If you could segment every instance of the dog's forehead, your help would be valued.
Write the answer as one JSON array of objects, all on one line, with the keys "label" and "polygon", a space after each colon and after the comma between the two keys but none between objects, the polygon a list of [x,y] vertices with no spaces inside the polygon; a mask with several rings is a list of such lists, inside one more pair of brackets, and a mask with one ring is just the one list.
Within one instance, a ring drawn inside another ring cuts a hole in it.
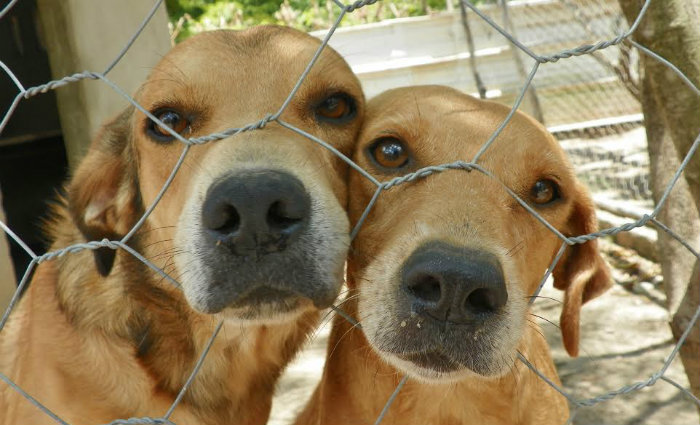
[{"label": "dog's forehead", "polygon": [[[306,56],[310,59],[320,45],[320,40],[299,31],[284,27],[270,26],[259,26],[244,31],[220,30],[201,33],[194,36],[179,44],[168,53],[166,57],[178,63],[192,63],[193,67],[198,68],[207,62],[215,68],[229,66],[236,66],[243,65],[247,62],[256,61],[258,66],[263,65],[274,66],[278,63],[284,63],[299,62],[297,66],[304,68],[308,61],[302,60]],[[333,54],[332,49],[324,49],[324,55]],[[163,65],[168,66],[168,60]]]},{"label": "dog's forehead", "polygon": [[[237,93],[237,89],[263,89],[270,86],[292,88],[320,46],[319,40],[299,31],[284,27],[270,26],[261,26],[242,31],[222,30],[200,33],[177,45],[161,59],[149,76],[148,80],[140,89],[140,98],[147,102],[165,97],[174,90],[181,91],[199,92],[199,97],[203,97],[206,91]],[[337,64],[326,78],[344,80],[354,78],[352,72],[336,51],[326,47],[311,71],[311,77],[324,78],[324,69]]]}]

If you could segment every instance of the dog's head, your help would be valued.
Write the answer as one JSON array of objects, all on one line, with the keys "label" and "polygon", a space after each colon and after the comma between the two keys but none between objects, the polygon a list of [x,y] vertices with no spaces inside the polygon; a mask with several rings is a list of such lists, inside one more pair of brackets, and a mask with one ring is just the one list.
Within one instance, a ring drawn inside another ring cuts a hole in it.
[{"label": "dog's head", "polygon": [[[347,168],[335,154],[274,121],[264,127],[191,148],[168,190],[135,238],[144,255],[179,280],[188,303],[196,310],[208,314],[221,313],[230,318],[267,322],[287,319],[312,306],[325,307],[338,295],[348,244],[348,222],[345,209]],[[280,108],[320,45],[317,39],[293,29],[265,26],[243,31],[217,31],[198,35],[176,46],[160,61],[135,96],[138,103],[185,138],[194,138],[253,123]],[[184,145],[134,107],[129,107],[114,121],[106,125],[95,140],[69,187],[69,206],[74,220],[87,240],[116,239],[124,236],[158,195],[183,152]],[[343,59],[334,51],[326,47],[279,119],[323,140],[346,155],[352,150],[365,105],[359,82]],[[95,251],[97,269],[104,277],[112,273],[122,255],[106,248]]]},{"label": "dog's head", "polygon": [[[571,166],[555,139],[534,120],[518,112],[477,163],[497,178],[493,179],[479,171],[449,170],[383,190],[354,242],[348,265],[349,284],[359,292],[358,318],[371,345],[387,362],[416,378],[436,382],[457,380],[474,373],[483,376],[499,376],[510,369],[527,323],[528,302],[563,242],[504,190],[501,181],[564,235],[575,236],[595,231],[596,223],[591,198],[575,177]],[[427,86],[391,90],[369,101],[354,160],[382,182],[431,165],[470,160],[508,114],[508,108],[492,102],[481,101],[445,87]],[[568,351],[575,355],[578,343],[578,318],[581,304],[603,292],[610,283],[607,267],[598,252],[595,241],[569,248],[554,270],[555,286],[566,291],[561,328]],[[357,222],[377,188],[359,173],[352,173],[349,188],[351,221]]]}]

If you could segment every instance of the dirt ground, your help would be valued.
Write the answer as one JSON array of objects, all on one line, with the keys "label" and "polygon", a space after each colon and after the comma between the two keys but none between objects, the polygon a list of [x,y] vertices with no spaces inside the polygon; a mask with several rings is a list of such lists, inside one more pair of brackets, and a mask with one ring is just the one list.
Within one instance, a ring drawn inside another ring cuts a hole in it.
[{"label": "dirt ground", "polygon": [[[548,340],[565,389],[579,399],[592,398],[628,385],[645,380],[660,369],[674,347],[667,321],[667,313],[663,306],[663,291],[659,289],[660,282],[651,278],[655,273],[655,265],[613,246],[609,262],[615,265],[614,274],[617,284],[603,296],[585,305],[581,316],[581,352],[579,358],[570,358],[564,350],[558,328],[543,319],[540,324]],[[580,425],[696,425],[700,422],[695,405],[677,389],[663,381],[658,381],[655,385],[578,411],[573,424]],[[319,379],[323,367],[328,330],[325,325],[309,343],[306,349],[287,370],[280,382],[274,402],[270,425],[291,424],[296,413],[305,403]],[[534,313],[554,323],[558,323],[562,293],[547,285],[542,295],[556,300],[540,299],[534,304]],[[689,386],[678,358],[671,365],[666,375],[685,387]]]}]

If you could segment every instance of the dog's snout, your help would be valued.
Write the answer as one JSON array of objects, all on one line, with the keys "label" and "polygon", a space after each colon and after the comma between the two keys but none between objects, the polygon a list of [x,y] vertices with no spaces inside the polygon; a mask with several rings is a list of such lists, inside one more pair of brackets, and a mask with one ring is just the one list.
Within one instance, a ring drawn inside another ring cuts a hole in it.
[{"label": "dog's snout", "polygon": [[469,323],[483,319],[500,310],[507,303],[508,295],[501,267],[495,256],[487,252],[468,248],[460,248],[441,243],[430,243],[416,250],[403,266],[401,288],[407,296],[412,310],[420,314],[426,314],[437,320],[459,323]]},{"label": "dog's snout", "polygon": [[308,224],[310,212],[310,199],[301,181],[289,173],[271,170],[260,170],[232,175],[220,180],[209,189],[202,210],[202,220],[205,228],[212,233],[218,244],[223,244],[237,255],[265,254],[282,251],[304,231]]}]

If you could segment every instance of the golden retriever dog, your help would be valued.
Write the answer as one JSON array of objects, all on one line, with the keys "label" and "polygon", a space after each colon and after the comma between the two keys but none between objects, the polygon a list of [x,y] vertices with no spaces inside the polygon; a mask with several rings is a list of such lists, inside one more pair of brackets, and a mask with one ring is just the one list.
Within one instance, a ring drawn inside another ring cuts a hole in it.
[{"label": "golden retriever dog", "polygon": [[[352,244],[347,269],[349,293],[341,307],[359,322],[359,327],[338,316],[333,323],[323,379],[296,424],[303,425],[354,425],[374,423],[403,376],[409,376],[381,425],[534,424],[563,424],[568,416],[568,401],[517,359],[518,352],[553,382],[559,383],[545,338],[528,314],[529,302],[563,242],[504,189],[504,184],[564,235],[576,236],[597,230],[592,202],[555,139],[541,125],[526,115],[518,112],[476,163],[496,178],[491,178],[478,170],[449,170],[384,189]],[[353,160],[379,180],[385,182],[428,166],[472,159],[510,110],[494,102],[478,100],[447,87],[419,86],[390,90],[369,101]],[[580,305],[606,290],[611,283],[607,266],[593,241],[569,247],[553,272],[555,286],[565,291],[561,324],[565,346],[572,355],[577,354]],[[351,174],[349,212],[351,221],[356,223],[378,187],[358,173]]]},{"label": "golden retriever dog", "polygon": [[[128,245],[176,279],[179,285],[172,284],[124,249],[103,248],[67,254],[41,264],[0,337],[0,371],[71,425],[107,423],[119,418],[164,416],[189,376],[218,323],[224,323],[202,367],[169,419],[178,424],[264,424],[267,420],[276,379],[318,321],[319,310],[332,304],[342,283],[349,240],[346,201],[347,166],[335,154],[273,120],[263,128],[192,147],[169,189]],[[295,30],[269,26],[240,31],[218,31],[198,35],[176,46],[159,63],[135,95],[138,103],[182,137],[194,138],[255,122],[280,108],[321,43],[317,39]],[[184,145],[140,111],[131,106],[101,130],[68,185],[66,199],[57,209],[50,231],[53,250],[86,241],[123,238],[154,200],[183,151]],[[333,148],[350,155],[359,131],[365,103],[360,85],[344,59],[327,47],[279,119],[329,143]],[[3,382],[0,392],[0,421],[3,425],[56,423]]]}]

